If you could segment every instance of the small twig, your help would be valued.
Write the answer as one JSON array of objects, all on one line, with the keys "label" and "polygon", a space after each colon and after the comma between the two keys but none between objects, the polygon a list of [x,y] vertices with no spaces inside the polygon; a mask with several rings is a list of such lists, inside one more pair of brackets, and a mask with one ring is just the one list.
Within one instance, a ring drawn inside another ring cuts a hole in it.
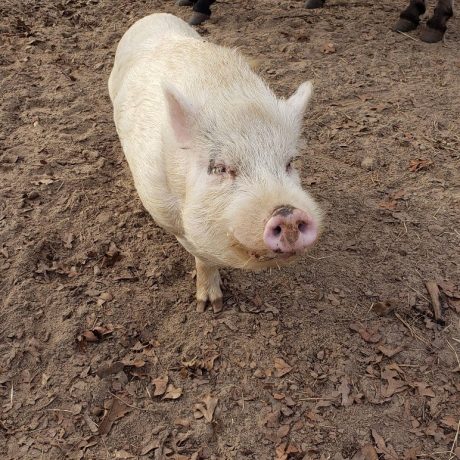
[{"label": "small twig", "polygon": [[45,410],[49,411],[64,412],[73,414],[75,413],[71,410],[62,409],[56,408],[49,408],[51,409],[47,409]]},{"label": "small twig", "polygon": [[408,38],[417,42],[418,40],[415,38],[404,32],[400,31],[397,32],[407,37]]},{"label": "small twig", "polygon": [[412,286],[408,285],[407,285],[408,287],[421,297],[428,302],[430,302],[430,300],[414,288]]},{"label": "small twig", "polygon": [[406,326],[410,333],[412,337],[413,337],[428,346],[430,345],[428,341],[423,338],[423,337],[418,335],[414,330],[412,326],[408,323],[397,313],[395,313],[395,316]]},{"label": "small twig", "polygon": [[458,355],[455,349],[450,343],[447,339],[447,343],[450,348],[451,348],[455,355],[458,365],[458,366],[460,370],[460,360]]},{"label": "small twig", "polygon": [[320,257],[316,257],[308,255],[307,256],[308,258],[316,260],[321,260],[329,258],[334,257],[334,254],[332,254],[332,255]]},{"label": "small twig", "polygon": [[10,393],[10,404],[11,408],[13,408],[14,392],[14,385],[12,381],[12,383]]},{"label": "small twig", "polygon": [[155,410],[144,408],[130,404],[125,401],[119,397],[115,394],[109,391],[110,394],[122,403],[127,406],[138,410],[150,412],[156,412]]},{"label": "small twig", "polygon": [[459,435],[460,429],[460,418],[458,424],[456,433],[451,449],[449,455],[449,460],[450,460],[454,459],[455,455],[454,454],[454,450],[456,446]]},{"label": "small twig", "polygon": [[312,397],[308,398],[300,398],[297,400],[302,401],[332,401],[336,399],[336,398],[318,397]]}]

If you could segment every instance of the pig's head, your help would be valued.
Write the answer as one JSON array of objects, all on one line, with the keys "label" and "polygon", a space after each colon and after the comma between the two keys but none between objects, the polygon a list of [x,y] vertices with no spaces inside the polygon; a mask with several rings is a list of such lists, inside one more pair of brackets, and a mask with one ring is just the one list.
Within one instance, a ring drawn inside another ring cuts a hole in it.
[{"label": "pig's head", "polygon": [[300,180],[293,163],[298,154],[298,145],[304,113],[312,92],[311,82],[302,83],[292,96],[285,100],[278,99],[264,86],[253,94],[244,94],[237,100],[219,94],[219,100],[214,100],[196,107],[174,88],[165,89],[172,129],[178,147],[175,152],[177,164],[185,163],[185,195],[182,210],[183,239],[187,242],[187,248],[195,255],[210,263],[241,268],[255,269],[282,265],[293,260],[313,245],[318,237],[321,225],[321,213],[313,198],[301,188]]}]

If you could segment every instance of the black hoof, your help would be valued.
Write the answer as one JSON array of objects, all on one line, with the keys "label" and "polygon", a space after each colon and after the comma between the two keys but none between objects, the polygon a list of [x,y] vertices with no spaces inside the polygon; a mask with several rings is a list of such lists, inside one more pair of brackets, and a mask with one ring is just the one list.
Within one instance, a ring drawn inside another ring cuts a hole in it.
[{"label": "black hoof", "polygon": [[310,9],[322,8],[324,5],[324,0],[307,0],[304,5],[305,8]]},{"label": "black hoof", "polygon": [[444,35],[444,32],[440,30],[427,27],[426,27],[424,28],[423,28],[420,34],[420,39],[425,42],[428,43],[434,43],[438,42],[442,40]]},{"label": "black hoof", "polygon": [[403,18],[400,18],[394,28],[395,31],[400,32],[408,32],[416,29],[418,25],[419,24],[413,23],[413,22]]},{"label": "black hoof", "polygon": [[193,6],[193,1],[191,0],[177,0],[176,3],[177,6]]},{"label": "black hoof", "polygon": [[199,25],[201,24],[210,18],[210,15],[205,14],[203,13],[195,12],[192,17],[189,21],[188,23],[191,25]]}]

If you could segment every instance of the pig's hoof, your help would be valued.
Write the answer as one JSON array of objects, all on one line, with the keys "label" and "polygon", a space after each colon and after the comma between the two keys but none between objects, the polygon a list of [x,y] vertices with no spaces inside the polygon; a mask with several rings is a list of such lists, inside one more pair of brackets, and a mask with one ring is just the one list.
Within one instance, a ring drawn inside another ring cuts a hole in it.
[{"label": "pig's hoof", "polygon": [[204,22],[210,18],[210,15],[198,12],[195,12],[192,17],[188,22],[189,24],[194,26],[202,24]]},{"label": "pig's hoof", "polygon": [[223,301],[222,297],[220,297],[211,302],[211,303],[214,313],[218,313],[222,311],[223,307]]},{"label": "pig's hoof", "polygon": [[324,0],[307,0],[304,5],[305,8],[310,9],[322,8],[324,5]]},{"label": "pig's hoof", "polygon": [[177,0],[176,5],[179,6],[193,6],[193,1],[191,0]]},{"label": "pig's hoof", "polygon": [[[210,303],[214,313],[218,313],[222,311],[223,309],[223,301],[222,297],[220,297],[211,301],[210,302]],[[198,300],[197,298],[197,302],[196,311],[199,313],[203,313],[206,309],[207,300]]]},{"label": "pig's hoof", "polygon": [[196,311],[199,313],[203,313],[205,311],[206,305],[206,300],[197,300],[197,304]]},{"label": "pig's hoof", "polygon": [[424,28],[423,28],[420,34],[420,39],[425,42],[428,43],[435,43],[441,41],[444,35],[444,32],[440,30],[431,28],[430,27],[426,27]]}]

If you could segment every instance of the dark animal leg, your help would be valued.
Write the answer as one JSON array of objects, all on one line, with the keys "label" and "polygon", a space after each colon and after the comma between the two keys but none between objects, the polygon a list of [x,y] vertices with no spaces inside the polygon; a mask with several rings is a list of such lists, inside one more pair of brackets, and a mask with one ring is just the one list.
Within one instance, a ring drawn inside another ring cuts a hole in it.
[{"label": "dark animal leg", "polygon": [[311,9],[322,8],[324,5],[326,0],[306,0],[305,5],[304,3],[305,8]]},{"label": "dark animal leg", "polygon": [[410,4],[405,10],[401,12],[400,17],[395,27],[395,31],[404,32],[410,31],[416,29],[420,22],[420,16],[424,14],[426,10],[426,4],[425,0],[410,0]]},{"label": "dark animal leg", "polygon": [[211,12],[210,7],[216,0],[198,0],[194,2],[193,9],[194,13],[192,17],[189,22],[190,25],[198,25],[202,23],[207,20],[211,16]]},{"label": "dark animal leg", "polygon": [[447,22],[453,15],[453,0],[439,0],[435,9],[433,15],[427,22],[427,27],[422,30],[420,37],[423,41],[430,43],[434,43],[439,41],[443,39],[444,34],[447,29]]}]

